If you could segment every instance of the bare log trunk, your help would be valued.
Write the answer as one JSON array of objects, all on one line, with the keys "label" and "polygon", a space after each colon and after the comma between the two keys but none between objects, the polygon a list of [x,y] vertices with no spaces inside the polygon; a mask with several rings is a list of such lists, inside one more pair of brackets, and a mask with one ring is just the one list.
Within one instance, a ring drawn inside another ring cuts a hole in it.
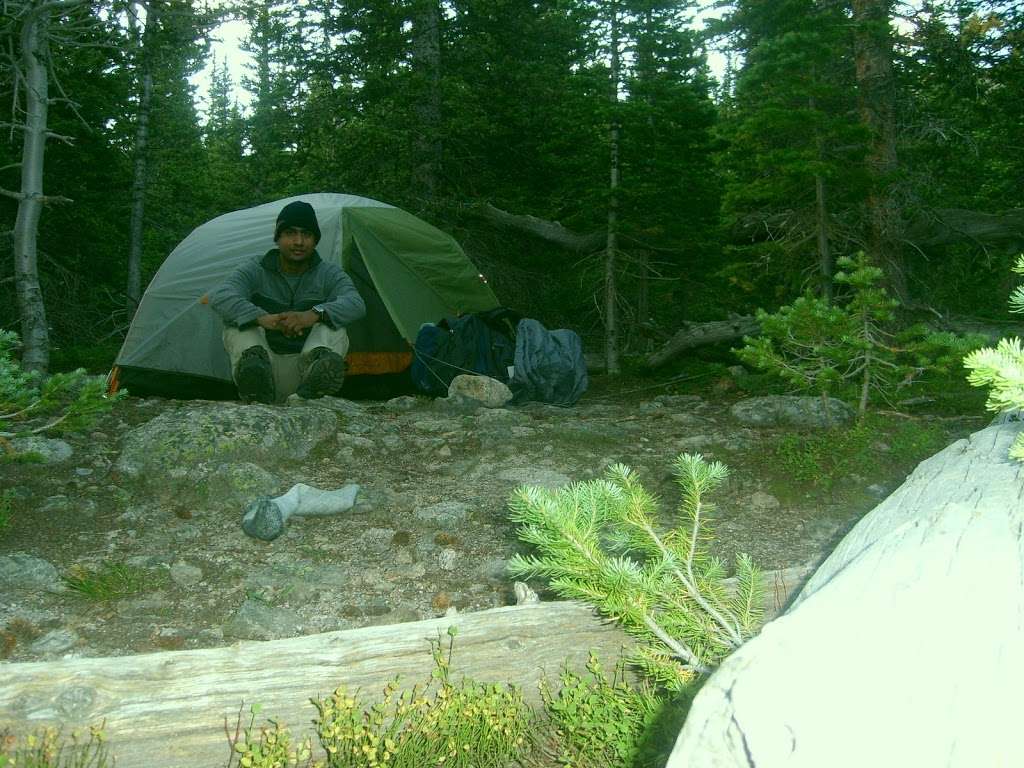
[{"label": "bare log trunk", "polygon": [[[616,624],[598,618],[588,606],[573,602],[550,602],[409,623],[342,631],[264,642],[244,642],[228,647],[116,657],[5,664],[0,679],[0,730],[22,735],[42,725],[56,725],[71,729],[105,722],[104,733],[119,768],[169,768],[222,765],[228,750],[224,729],[225,721],[233,725],[241,707],[261,703],[264,715],[285,723],[294,734],[314,737],[312,697],[328,695],[341,684],[359,691],[365,706],[375,703],[384,685],[400,675],[403,687],[427,681],[432,668],[431,645],[452,626],[459,628],[453,647],[452,678],[464,675],[483,682],[504,682],[519,686],[529,704],[539,705],[538,683],[543,676],[556,677],[564,665],[582,673],[591,650],[610,665],[634,643]],[[809,565],[762,573],[765,620],[778,616],[814,570]]]},{"label": "bare log trunk", "polygon": [[488,221],[498,227],[516,230],[577,253],[589,254],[599,249],[606,241],[606,232],[599,232],[581,234],[568,229],[558,222],[538,218],[530,215],[514,214],[495,207],[488,203],[473,209]]},{"label": "bare log trunk", "polygon": [[22,365],[29,370],[47,372],[49,364],[49,338],[45,307],[38,275],[37,240],[43,202],[43,175],[48,113],[47,33],[50,9],[41,6],[27,12],[21,32],[21,60],[26,108],[21,165],[21,187],[14,231],[15,276],[23,346]]},{"label": "bare log trunk", "polygon": [[440,85],[441,74],[440,47],[440,11],[437,0],[421,0],[417,5],[413,22],[413,62],[418,75],[419,91],[415,108],[419,123],[415,141],[417,163],[414,172],[414,181],[422,198],[429,204],[436,197],[441,161],[441,108]]},{"label": "bare log trunk", "polygon": [[141,59],[141,78],[134,151],[134,160],[129,239],[127,294],[127,309],[129,320],[134,314],[142,294],[141,277],[141,268],[143,244],[143,226],[145,203],[149,117],[153,86],[152,60],[153,54],[153,32],[158,21],[159,8],[155,2],[147,6],[146,24],[139,52]]},{"label": "bare log trunk", "polygon": [[613,1],[611,13],[611,95],[610,156],[610,174],[605,263],[605,281],[604,304],[606,372],[610,375],[620,374],[617,310],[617,285],[616,281],[618,238],[619,150],[620,130],[617,113],[619,80],[619,30],[618,3]]},{"label": "bare log trunk", "polygon": [[884,269],[889,289],[904,303],[909,301],[903,260],[897,249],[900,215],[893,191],[898,162],[896,149],[895,82],[893,71],[893,41],[890,29],[891,0],[852,0],[853,20],[855,31],[855,59],[860,119],[869,131],[870,142],[867,160],[872,186],[867,202],[868,226],[867,250],[871,259]]},{"label": "bare log trunk", "polygon": [[760,328],[754,316],[741,316],[722,321],[714,321],[703,323],[687,323],[667,342],[660,349],[645,357],[644,364],[645,368],[655,368],[664,364],[686,350],[709,344],[740,339],[749,335],[756,335],[760,333]]}]

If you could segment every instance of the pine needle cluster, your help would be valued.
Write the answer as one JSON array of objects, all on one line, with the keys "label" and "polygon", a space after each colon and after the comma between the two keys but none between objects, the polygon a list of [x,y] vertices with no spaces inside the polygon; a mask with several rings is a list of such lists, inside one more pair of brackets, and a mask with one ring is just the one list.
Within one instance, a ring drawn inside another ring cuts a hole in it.
[{"label": "pine needle cluster", "polygon": [[728,470],[721,462],[706,462],[701,455],[681,454],[674,463],[674,473],[681,491],[677,526],[663,533],[656,530],[657,499],[645,490],[632,470],[621,463],[610,467],[603,478],[554,490],[528,486],[517,489],[510,502],[511,518],[519,524],[518,537],[535,547],[538,553],[513,557],[509,572],[521,578],[545,578],[558,595],[587,602],[641,640],[633,660],[650,678],[671,690],[681,690],[753,635],[759,624],[761,600],[759,574],[750,558],[741,554],[737,560],[735,585],[728,584],[724,562],[708,554],[707,544],[712,535],[708,517],[714,508],[707,498],[727,478]]},{"label": "pine needle cluster", "polygon": [[[1000,340],[996,347],[976,350],[964,358],[964,365],[969,371],[968,382],[974,386],[991,388],[986,405],[987,409],[997,413],[1010,410],[1024,408],[1024,352],[1020,338],[1013,337]],[[1011,295],[1009,302],[1011,312],[1024,313],[1024,286],[1018,286]],[[1024,461],[1024,432],[1017,436],[1010,450],[1009,457]],[[1018,257],[1013,270],[1016,274],[1024,275],[1024,253]]]}]

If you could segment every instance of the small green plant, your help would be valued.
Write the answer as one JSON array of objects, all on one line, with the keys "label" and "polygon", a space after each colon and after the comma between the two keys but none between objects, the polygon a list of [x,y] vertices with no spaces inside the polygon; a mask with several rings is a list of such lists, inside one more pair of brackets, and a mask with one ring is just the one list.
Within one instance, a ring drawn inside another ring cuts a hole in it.
[{"label": "small green plant", "polygon": [[107,768],[113,764],[106,745],[102,727],[90,727],[87,737],[76,731],[66,738],[59,729],[50,727],[40,729],[20,740],[12,735],[0,732],[0,768]]},{"label": "small green plant", "polygon": [[843,257],[837,261],[841,269],[835,276],[835,282],[848,287],[848,297],[842,306],[808,294],[772,314],[759,309],[757,316],[763,335],[744,338],[745,346],[736,353],[743,362],[777,375],[799,390],[817,393],[826,405],[829,396],[856,397],[859,415],[863,416],[873,392],[888,403],[900,388],[908,385],[925,371],[946,370],[977,344],[976,340],[960,338],[950,333],[933,333],[922,325],[897,331],[894,324],[897,302],[879,285],[883,271],[869,264],[864,254],[860,252],[855,258]]},{"label": "small green plant", "polygon": [[[942,448],[948,439],[942,428],[934,424],[892,419],[869,413],[865,418],[848,427],[826,433],[786,434],[769,446],[767,453],[787,478],[797,485],[833,493],[842,482],[851,476],[876,477],[901,473]],[[879,451],[881,442],[887,447]]]},{"label": "small green plant", "polygon": [[10,527],[13,520],[14,492],[9,489],[0,492],[0,538],[4,535]]},{"label": "small green plant", "polygon": [[614,677],[610,679],[595,655],[591,653],[587,665],[588,674],[580,676],[567,668],[561,673],[557,693],[546,678],[541,680],[540,691],[551,734],[550,744],[545,751],[560,765],[582,768],[635,768],[642,765],[663,765],[673,742],[667,738],[664,743],[650,744],[651,733],[657,729],[655,722],[669,701],[649,687],[635,688],[624,681],[622,664],[617,666]]},{"label": "small green plant", "polygon": [[[968,380],[973,386],[990,388],[986,408],[997,413],[1024,407],[1024,351],[1019,337],[1001,339],[995,348],[982,348],[970,353],[964,360],[964,365],[969,371]],[[1018,286],[1011,295],[1009,301],[1011,312],[1024,313],[1024,286]],[[1024,461],[1024,432],[1017,435],[1009,453],[1010,457]],[[1013,270],[1016,274],[1024,275],[1024,253],[1018,257]]]},{"label": "small green plant", "polygon": [[326,763],[312,763],[308,741],[294,747],[287,729],[271,720],[271,727],[254,731],[252,723],[231,741],[236,763],[243,768],[291,768],[302,765],[320,768],[417,768],[440,765],[449,768],[503,768],[523,756],[530,747],[534,716],[517,688],[501,684],[482,684],[466,678],[454,683],[449,672],[456,628],[450,627],[447,651],[440,638],[432,646],[434,666],[430,682],[401,691],[397,679],[385,686],[382,699],[364,707],[357,692],[341,686],[328,697],[312,700],[318,712],[315,724],[320,744],[327,755]]},{"label": "small green plant", "polygon": [[510,500],[511,518],[520,525],[517,535],[538,550],[538,555],[514,556],[508,570],[519,578],[543,577],[559,595],[588,602],[642,640],[633,659],[654,682],[675,691],[684,689],[752,635],[759,624],[761,599],[759,573],[748,556],[737,558],[735,589],[726,584],[724,563],[708,555],[705,547],[711,535],[708,518],[713,508],[707,497],[727,478],[727,468],[719,462],[708,463],[699,455],[681,454],[673,466],[682,494],[678,526],[663,534],[656,531],[657,500],[644,489],[633,472],[623,464],[608,468],[604,478],[555,490],[529,486],[518,489]]},{"label": "small green plant", "polygon": [[233,736],[229,735],[231,750],[227,768],[323,768],[323,762],[313,762],[311,742],[307,737],[297,745],[293,745],[291,732],[281,723],[273,719],[269,720],[270,726],[255,727],[255,720],[261,709],[261,705],[255,704],[250,709],[250,717],[248,725],[242,729],[242,717],[240,712]]},{"label": "small green plant", "polygon": [[104,562],[97,570],[88,570],[80,566],[72,566],[63,581],[71,590],[88,599],[98,601],[111,601],[162,586],[165,580],[161,575],[125,564]]},{"label": "small green plant", "polygon": [[123,391],[108,397],[103,377],[88,375],[84,369],[44,377],[37,373],[23,371],[12,356],[19,343],[17,333],[0,330],[0,438],[4,438],[48,432],[69,432],[84,429],[109,410],[117,400],[126,395]]}]

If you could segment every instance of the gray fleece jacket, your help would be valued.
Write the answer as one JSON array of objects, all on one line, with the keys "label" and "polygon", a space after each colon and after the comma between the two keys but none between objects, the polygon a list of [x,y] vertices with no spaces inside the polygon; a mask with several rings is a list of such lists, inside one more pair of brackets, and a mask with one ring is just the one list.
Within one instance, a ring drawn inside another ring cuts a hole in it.
[{"label": "gray fleece jacket", "polygon": [[[365,316],[365,304],[351,279],[338,265],[326,262],[314,251],[310,267],[292,284],[281,271],[278,249],[273,248],[262,257],[243,264],[223,283],[210,293],[210,305],[227,325],[244,328],[254,325],[259,316],[289,311],[306,311],[318,304],[323,304],[325,311],[324,322],[331,328],[345,327]],[[308,330],[300,337],[287,337],[279,331],[267,330],[266,335],[268,344],[275,353],[290,354],[301,352]]]}]

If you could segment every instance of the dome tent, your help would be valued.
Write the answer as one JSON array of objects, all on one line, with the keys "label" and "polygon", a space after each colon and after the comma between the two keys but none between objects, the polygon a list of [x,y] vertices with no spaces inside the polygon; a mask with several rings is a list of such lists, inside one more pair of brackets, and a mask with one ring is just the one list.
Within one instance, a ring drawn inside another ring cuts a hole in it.
[{"label": "dome tent", "polygon": [[208,293],[245,261],[262,255],[272,247],[276,216],[287,203],[300,199],[313,205],[323,235],[316,249],[324,260],[339,263],[353,279],[368,308],[366,316],[348,328],[351,343],[346,391],[364,376],[404,375],[411,361],[412,344],[421,325],[444,317],[496,308],[498,301],[454,238],[405,211],[371,199],[344,194],[318,193],[287,198],[219,216],[195,229],[171,252],[146,289],[111,374],[111,386],[123,386],[137,394],[157,394],[181,397],[233,398],[235,394],[229,360],[221,342],[222,320],[208,305]]}]

